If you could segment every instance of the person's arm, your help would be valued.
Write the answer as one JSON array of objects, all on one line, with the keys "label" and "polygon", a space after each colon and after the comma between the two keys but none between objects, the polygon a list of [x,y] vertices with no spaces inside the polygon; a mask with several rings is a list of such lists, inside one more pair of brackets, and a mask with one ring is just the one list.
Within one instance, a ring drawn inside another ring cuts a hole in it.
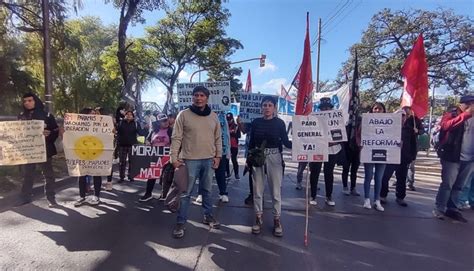
[{"label": "person's arm", "polygon": [[222,149],[223,145],[222,138],[222,134],[220,122],[217,116],[215,114],[215,121],[216,123],[214,131],[214,142],[216,149],[215,157],[213,159],[213,163],[212,168],[217,169],[219,166],[222,156]]},{"label": "person's arm", "polygon": [[256,127],[255,122],[258,120],[254,120],[251,125],[253,125],[250,127],[254,127],[250,129],[250,133],[247,134],[247,136],[250,136],[249,144],[248,145],[248,149],[251,150],[254,148],[255,148],[256,143],[255,140],[255,127]]},{"label": "person's arm", "polygon": [[46,121],[46,127],[45,129],[49,131],[49,135],[45,138],[47,142],[55,144],[54,143],[59,135],[59,127],[53,115],[52,114],[48,114]]},{"label": "person's arm", "polygon": [[183,137],[184,117],[183,111],[181,111],[178,115],[175,121],[172,134],[171,141],[170,154],[170,158],[171,162],[175,168],[178,168],[182,163],[183,162],[179,160],[179,150],[180,152]]},{"label": "person's arm", "polygon": [[292,143],[288,138],[288,136],[286,130],[285,123],[281,120],[280,119],[279,129],[280,137],[282,142],[284,146],[290,149],[292,149]]}]

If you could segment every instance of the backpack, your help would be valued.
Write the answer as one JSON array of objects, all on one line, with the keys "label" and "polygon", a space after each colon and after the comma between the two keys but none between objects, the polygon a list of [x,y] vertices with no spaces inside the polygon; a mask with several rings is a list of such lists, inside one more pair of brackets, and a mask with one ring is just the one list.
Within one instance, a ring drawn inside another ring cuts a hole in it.
[{"label": "backpack", "polygon": [[256,147],[248,151],[247,159],[247,163],[252,166],[258,167],[262,167],[265,163],[266,156],[265,153],[266,140],[264,140],[261,145],[260,147]]}]

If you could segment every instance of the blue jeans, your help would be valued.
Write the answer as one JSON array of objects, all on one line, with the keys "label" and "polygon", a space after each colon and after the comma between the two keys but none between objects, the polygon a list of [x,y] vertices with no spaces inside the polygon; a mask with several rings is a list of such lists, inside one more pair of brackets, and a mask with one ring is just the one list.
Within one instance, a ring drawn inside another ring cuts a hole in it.
[{"label": "blue jeans", "polygon": [[474,174],[473,174],[469,182],[469,178],[468,180],[464,186],[464,187],[461,192],[460,199],[460,203],[462,203],[468,201],[471,206],[474,206]]},{"label": "blue jeans", "polygon": [[[382,182],[382,178],[385,170],[386,164],[385,164],[364,163],[364,174],[365,172],[364,181],[364,194],[366,199],[370,199],[370,187],[373,176],[374,178],[374,200],[379,200],[380,196],[381,186]],[[375,170],[375,175],[374,172],[374,168]]]},{"label": "blue jeans", "polygon": [[457,211],[458,205],[460,201],[459,199],[460,193],[468,179],[473,174],[474,168],[474,161],[468,162],[463,161],[457,162],[451,162],[441,159],[441,164],[442,168],[441,175],[441,182],[436,198],[436,209],[441,212],[445,212],[447,210]]},{"label": "blue jeans", "polygon": [[226,157],[222,157],[218,168],[215,171],[216,180],[219,190],[219,194],[222,195],[228,195],[227,190],[226,169],[227,171],[228,160]]},{"label": "blue jeans", "polygon": [[204,210],[205,215],[212,215],[212,203],[211,199],[212,181],[212,175],[214,174],[214,170],[212,168],[213,159],[207,159],[189,160],[183,160],[188,169],[188,185],[187,192],[182,194],[180,201],[180,205],[177,218],[177,223],[182,223],[184,224],[187,220],[187,215],[190,202],[190,196],[192,193],[196,179],[200,178],[199,179],[199,191],[202,196],[202,206]]}]

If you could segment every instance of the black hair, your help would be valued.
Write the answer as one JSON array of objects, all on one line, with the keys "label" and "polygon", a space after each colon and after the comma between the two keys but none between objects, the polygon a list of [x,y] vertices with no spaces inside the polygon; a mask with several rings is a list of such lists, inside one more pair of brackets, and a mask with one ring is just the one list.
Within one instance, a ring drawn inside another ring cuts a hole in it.
[{"label": "black hair", "polygon": [[169,119],[170,118],[174,118],[175,119],[176,118],[176,114],[172,113],[171,113],[167,115]]},{"label": "black hair", "polygon": [[277,103],[275,98],[272,96],[268,95],[263,97],[261,102],[261,106],[263,106],[263,103],[266,102],[270,102],[275,106],[276,106],[276,102]]},{"label": "black hair", "polygon": [[226,115],[226,118],[233,118],[234,117],[232,112],[228,112]]},{"label": "black hair", "polygon": [[132,113],[132,114],[135,119],[135,115],[133,111],[131,110],[127,110],[124,115],[127,115],[129,112]]},{"label": "black hair", "polygon": [[94,110],[92,108],[88,107],[84,108],[79,111],[79,114],[92,114],[90,113]]},{"label": "black hair", "polygon": [[375,102],[370,108],[370,109],[369,113],[373,113],[373,109],[375,106],[379,106],[382,107],[383,111],[383,113],[386,113],[386,108],[384,104],[380,102]]}]

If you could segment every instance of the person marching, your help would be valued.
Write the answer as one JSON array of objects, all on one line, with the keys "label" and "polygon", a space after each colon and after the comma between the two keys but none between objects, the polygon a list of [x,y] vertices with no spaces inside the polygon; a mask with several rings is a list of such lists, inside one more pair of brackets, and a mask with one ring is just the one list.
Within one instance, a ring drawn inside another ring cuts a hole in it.
[{"label": "person marching", "polygon": [[54,207],[58,205],[55,198],[55,180],[52,162],[52,157],[58,153],[54,144],[59,135],[59,128],[53,115],[45,111],[44,105],[37,95],[32,93],[27,93],[22,96],[23,108],[23,112],[19,113],[18,120],[43,120],[45,127],[43,133],[45,137],[47,162],[41,163],[27,164],[22,166],[23,182],[18,206],[30,203],[31,201],[35,169],[37,166],[41,167],[43,176],[45,180],[45,192],[49,207]]},{"label": "person marching", "polygon": [[[342,147],[340,143],[329,143],[328,154],[328,161],[324,162],[324,166],[323,170],[324,174],[325,186],[326,199],[325,201],[328,206],[335,206],[335,202],[332,198],[333,185],[334,181],[334,169],[338,158],[338,154],[342,151]],[[310,174],[311,192],[311,196],[310,205],[317,205],[316,197],[317,193],[318,182],[321,169],[323,162],[309,162]],[[322,111],[332,110],[333,106],[330,98],[324,97],[320,99],[319,109]]]},{"label": "person marching", "polygon": [[[233,165],[234,175],[236,180],[240,180],[239,171],[239,167],[237,158],[239,150],[238,151],[239,143],[239,139],[241,136],[241,131],[239,125],[235,123],[233,114],[229,112],[229,113],[226,114],[226,118],[228,123],[230,138],[230,149],[232,165]],[[226,166],[227,175],[230,176],[230,170],[229,161],[227,161]]]},{"label": "person marching", "polygon": [[[125,178],[125,170],[127,166],[127,160],[130,161],[132,146],[138,143],[137,136],[142,134],[140,126],[135,120],[135,116],[133,111],[129,110],[125,112],[125,118],[118,123],[117,133],[117,137],[119,149],[119,159],[120,163],[119,170],[120,178],[119,183],[123,182]],[[129,162],[128,169],[128,178],[130,182],[134,181],[133,177],[129,175],[132,164],[131,166]]]},{"label": "person marching", "polygon": [[[282,120],[274,116],[276,111],[276,100],[271,96],[264,96],[261,102],[263,117],[255,119],[252,123],[252,129],[250,133],[249,154],[247,158],[247,162],[252,169],[254,207],[256,214],[256,219],[255,223],[252,227],[252,233],[260,234],[263,223],[263,201],[265,174],[266,173],[272,199],[274,220],[273,234],[278,237],[283,236],[283,229],[281,223],[281,187],[283,175],[282,160],[282,144],[291,149],[292,145],[287,136],[285,124]],[[264,161],[255,157],[264,156]],[[264,153],[264,155],[258,155],[257,152]]]},{"label": "person marching", "polygon": [[[172,130],[169,126],[168,116],[164,114],[161,114],[157,116],[158,121],[152,122],[152,131],[149,135],[147,139],[147,144],[150,144],[152,146],[165,147],[169,147],[171,144],[171,140]],[[146,190],[145,194],[138,200],[141,202],[145,202],[154,198],[152,194],[154,187],[156,183],[156,179],[148,179],[147,181]],[[166,166],[162,169],[164,170]]]},{"label": "person marching", "polygon": [[222,137],[222,157],[219,166],[215,171],[215,175],[216,181],[218,185],[219,191],[219,200],[225,203],[229,202],[228,194],[227,189],[227,185],[226,170],[229,164],[230,147],[231,143],[230,135],[229,130],[229,123],[228,125],[226,114],[222,113],[219,113],[218,116],[220,124]]},{"label": "person marching", "polygon": [[[380,195],[382,179],[385,170],[386,164],[370,163],[364,163],[364,193],[365,199],[363,207],[367,209],[371,209],[372,207],[370,201],[370,189],[372,178],[374,178],[374,208],[378,211],[385,211],[380,201]],[[369,112],[370,113],[386,113],[386,109],[383,103],[377,102],[373,104]]]}]

